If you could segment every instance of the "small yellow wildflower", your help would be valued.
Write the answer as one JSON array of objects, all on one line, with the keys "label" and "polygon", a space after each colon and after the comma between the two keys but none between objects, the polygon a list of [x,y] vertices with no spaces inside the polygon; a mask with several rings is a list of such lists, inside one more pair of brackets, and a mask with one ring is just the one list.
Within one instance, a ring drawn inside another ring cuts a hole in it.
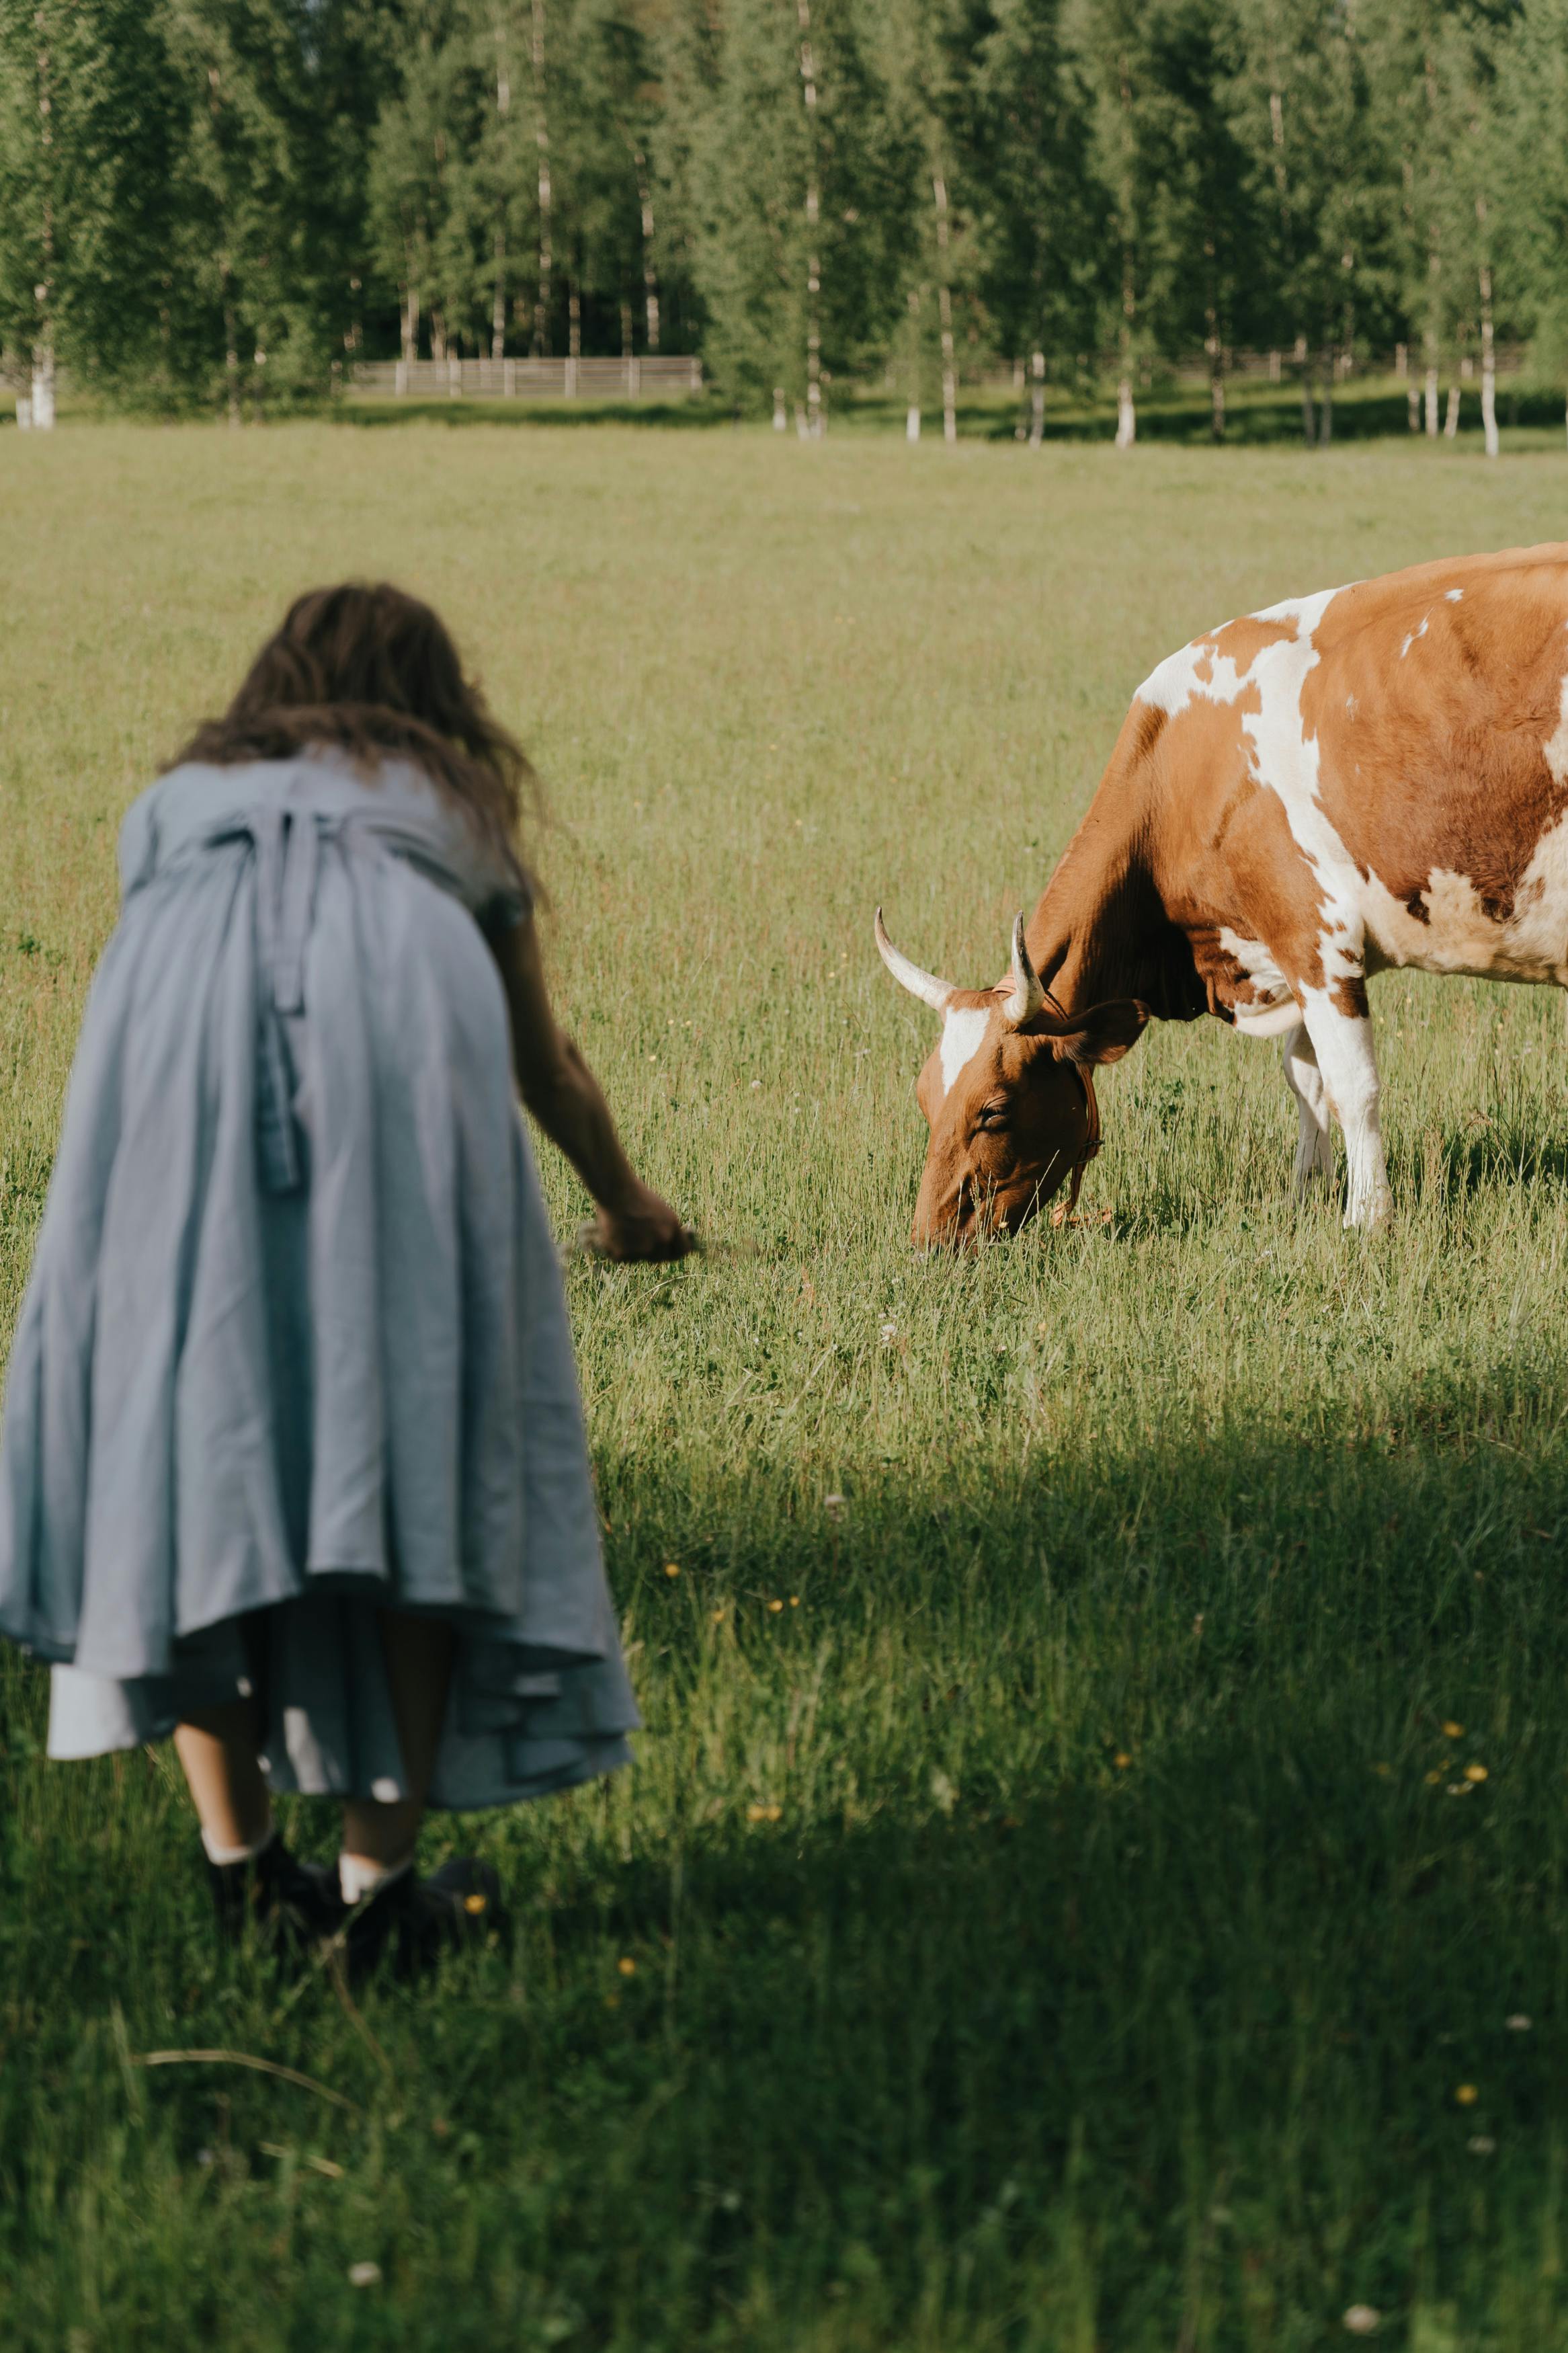
[{"label": "small yellow wildflower", "polygon": [[673,1562],[666,1562],[664,1568],[664,1573],[668,1578],[673,1579],[679,1577],[681,1573],[679,1565]]},{"label": "small yellow wildflower", "polygon": [[711,1612],[710,1622],[716,1625],[721,1624],[724,1620],[726,1614],[725,1607],[720,1606]]},{"label": "small yellow wildflower", "polygon": [[482,1893],[475,1890],[463,1898],[465,1910],[471,1915],[477,1916],[483,1914],[488,1907],[488,1897]]},{"label": "small yellow wildflower", "polygon": [[1462,1724],[1453,1721],[1445,1721],[1441,1726],[1443,1736],[1448,1740],[1456,1740],[1463,1736],[1465,1727]]},{"label": "small yellow wildflower", "polygon": [[621,1957],[617,1963],[617,1968],[620,1975],[626,1978],[629,1978],[636,1974],[637,1966],[636,1959],[630,1956]]},{"label": "small yellow wildflower", "polygon": [[774,1614],[781,1613],[784,1606],[781,1599],[775,1598],[769,1599],[767,1606],[769,1612]]},{"label": "small yellow wildflower", "polygon": [[771,1804],[751,1803],[746,1810],[746,1818],[751,1822],[777,1822],[782,1817],[782,1807],[776,1803]]},{"label": "small yellow wildflower", "polygon": [[1427,1786],[1436,1786],[1441,1783],[1444,1778],[1441,1770],[1432,1770],[1426,1773],[1425,1779]]},{"label": "small yellow wildflower", "polygon": [[1464,1767],[1464,1778],[1468,1782],[1478,1784],[1485,1781],[1489,1778],[1487,1767],[1478,1762],[1472,1762]]},{"label": "small yellow wildflower", "polygon": [[1467,2107],[1475,2105],[1479,2097],[1479,2087],[1472,2084],[1462,2084],[1456,2087],[1454,2095],[1457,2103]]},{"label": "small yellow wildflower", "polygon": [[800,1607],[800,1599],[797,1594],[789,1596],[789,1606],[793,1609]]},{"label": "small yellow wildflower", "polygon": [[1115,1767],[1119,1770],[1124,1770],[1131,1767],[1132,1760],[1131,1757],[1128,1752],[1119,1751],[1115,1754],[1113,1761]]}]

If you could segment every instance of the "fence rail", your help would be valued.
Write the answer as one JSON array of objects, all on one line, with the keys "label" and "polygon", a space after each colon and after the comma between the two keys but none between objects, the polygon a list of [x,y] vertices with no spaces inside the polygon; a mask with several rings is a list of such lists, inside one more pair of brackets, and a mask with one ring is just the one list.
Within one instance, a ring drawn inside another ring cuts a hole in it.
[{"label": "fence rail", "polygon": [[694,355],[638,354],[626,357],[531,358],[421,360],[360,364],[351,371],[350,389],[364,396],[435,398],[593,397],[605,398],[682,397],[703,391],[701,362]]}]

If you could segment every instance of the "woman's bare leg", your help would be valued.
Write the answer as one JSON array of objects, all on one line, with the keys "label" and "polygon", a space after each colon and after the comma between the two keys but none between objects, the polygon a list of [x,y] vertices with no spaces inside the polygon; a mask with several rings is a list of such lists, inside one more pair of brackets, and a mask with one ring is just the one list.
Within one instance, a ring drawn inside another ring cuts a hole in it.
[{"label": "woman's bare leg", "polygon": [[174,1746],[191,1793],[209,1852],[216,1856],[253,1851],[266,1840],[271,1826],[270,1795],[258,1758],[259,1730],[254,1701],[237,1700],[194,1714],[175,1727]]},{"label": "woman's bare leg", "polygon": [[342,1842],[343,1861],[382,1873],[404,1863],[412,1853],[425,1804],[446,1712],[455,1646],[454,1628],[440,1620],[384,1609],[378,1613],[388,1684],[402,1756],[407,1799],[393,1804],[354,1799],[344,1806]]}]

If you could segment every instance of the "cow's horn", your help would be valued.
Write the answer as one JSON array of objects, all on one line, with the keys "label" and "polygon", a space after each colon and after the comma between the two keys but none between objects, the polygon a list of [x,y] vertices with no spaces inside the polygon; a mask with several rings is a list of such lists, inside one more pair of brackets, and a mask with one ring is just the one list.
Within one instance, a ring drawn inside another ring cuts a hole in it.
[{"label": "cow's horn", "polygon": [[893,944],[884,926],[882,911],[879,906],[876,912],[875,934],[878,949],[888,969],[900,985],[937,1012],[942,1012],[954,992],[954,985],[919,967]]},{"label": "cow's horn", "polygon": [[1045,991],[1031,962],[1025,940],[1025,918],[1020,912],[1014,921],[1011,953],[1011,993],[1003,1008],[1004,1017],[1012,1027],[1021,1027],[1041,1009],[1045,1001]]}]

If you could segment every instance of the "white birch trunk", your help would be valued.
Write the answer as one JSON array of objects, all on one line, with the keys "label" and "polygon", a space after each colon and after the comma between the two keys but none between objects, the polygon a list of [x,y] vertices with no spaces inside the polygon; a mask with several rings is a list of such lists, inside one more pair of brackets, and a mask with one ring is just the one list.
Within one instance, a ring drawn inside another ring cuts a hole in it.
[{"label": "white birch trunk", "polygon": [[800,65],[807,126],[807,173],[805,208],[807,232],[806,304],[806,408],[808,438],[820,438],[825,429],[822,402],[820,324],[820,199],[816,135],[816,89],[812,46],[809,0],[797,0],[797,18],[800,36]]},{"label": "white birch trunk", "polygon": [[1421,431],[1421,395],[1417,385],[1412,377],[1406,383],[1407,416],[1408,427],[1411,433],[1417,434]]},{"label": "white birch trunk", "polygon": [[536,141],[538,158],[538,290],[535,307],[532,348],[535,356],[548,356],[552,265],[552,200],[546,89],[546,0],[531,0],[531,23]]},{"label": "white birch trunk", "polygon": [[52,341],[46,327],[44,337],[34,346],[30,379],[30,424],[35,430],[51,430],[56,422],[55,361]]},{"label": "white birch trunk", "polygon": [[402,360],[405,368],[417,361],[418,336],[420,315],[420,294],[417,280],[413,269],[413,255],[409,254],[410,269],[408,281],[405,289],[401,317]]},{"label": "white birch trunk", "polygon": [[1444,430],[1445,438],[1457,440],[1459,424],[1461,394],[1458,381],[1450,384]]},{"label": "white birch trunk", "polygon": [[[31,404],[29,422],[33,430],[52,430],[55,424],[55,352],[53,310],[52,98],[50,54],[41,44],[36,58],[40,153],[44,190],[41,224],[40,278],[34,290],[39,314],[30,372]],[[34,18],[40,42],[47,24],[41,6]]]},{"label": "white birch trunk", "polygon": [[950,447],[956,445],[956,378],[951,286],[949,272],[949,225],[948,200],[944,175],[940,166],[931,175],[936,214],[936,237],[938,258],[938,295],[941,346],[944,440]]},{"label": "white birch trunk", "polygon": [[1439,431],[1439,401],[1438,371],[1434,349],[1429,346],[1425,382],[1425,431],[1428,438],[1436,438]]},{"label": "white birch trunk", "polygon": [[647,349],[652,354],[659,350],[660,309],[654,258],[654,217],[651,191],[644,155],[640,150],[634,153],[637,175],[643,259]]},{"label": "white birch trunk", "polygon": [[1131,375],[1124,374],[1120,379],[1118,388],[1118,416],[1114,447],[1119,450],[1126,450],[1134,447],[1136,437],[1136,416]]},{"label": "white birch trunk", "polygon": [[913,285],[908,291],[908,348],[909,352],[908,400],[906,414],[906,440],[911,444],[920,441],[921,429],[921,336],[920,329],[921,290]]},{"label": "white birch trunk", "polygon": [[[1313,378],[1310,362],[1306,361],[1301,365],[1300,384],[1303,438],[1305,446],[1310,449],[1316,445],[1316,432]],[[1301,348],[1305,339],[1298,336],[1298,349]]]},{"label": "white birch trunk", "polygon": [[[1500,454],[1500,442],[1496,417],[1496,375],[1491,272],[1489,262],[1482,261],[1479,273],[1481,343],[1481,402],[1486,457],[1495,459]],[[1479,194],[1476,200],[1477,220],[1484,237],[1487,214],[1486,196]]]},{"label": "white birch trunk", "polygon": [[1037,350],[1031,354],[1031,415],[1028,439],[1028,447],[1037,450],[1043,444],[1046,389],[1045,379],[1045,359],[1043,352]]},{"label": "white birch trunk", "polygon": [[788,420],[784,387],[775,387],[773,393],[773,427],[774,431],[781,434],[787,431]]},{"label": "white birch trunk", "polygon": [[[504,362],[507,297],[507,256],[504,216],[498,216],[493,235],[494,278],[491,326],[491,355],[494,362]],[[495,36],[497,44],[496,103],[498,121],[504,124],[510,114],[510,94],[502,26],[498,21]]]}]

